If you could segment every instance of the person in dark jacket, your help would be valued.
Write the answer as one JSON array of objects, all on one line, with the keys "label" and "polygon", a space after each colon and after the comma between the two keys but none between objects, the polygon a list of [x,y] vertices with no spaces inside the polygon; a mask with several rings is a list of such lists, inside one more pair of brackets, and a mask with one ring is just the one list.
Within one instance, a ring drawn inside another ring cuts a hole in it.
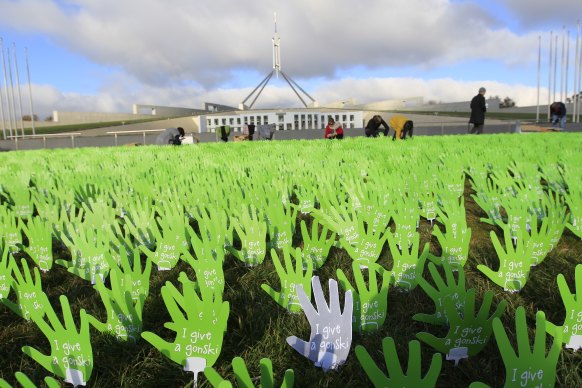
[{"label": "person in dark jacket", "polygon": [[[365,128],[365,133],[366,137],[378,137],[381,132],[387,137],[389,130],[389,125],[384,121],[380,115],[374,115],[368,122]],[[384,126],[383,130],[380,129],[380,126]]]},{"label": "person in dark jacket", "polygon": [[479,134],[483,133],[484,124],[485,118],[485,114],[487,110],[486,102],[484,96],[487,90],[483,87],[481,87],[478,93],[471,101],[470,107],[471,109],[471,114],[469,122],[473,124],[470,133],[474,133]]},{"label": "person in dark jacket", "polygon": [[185,134],[184,130],[181,126],[177,128],[169,128],[160,134],[156,139],[155,144],[160,145],[181,145]]},{"label": "person in dark jacket", "polygon": [[551,121],[552,125],[554,126],[559,123],[559,127],[563,130],[565,125],[566,119],[566,105],[562,102],[555,102],[550,105]]}]

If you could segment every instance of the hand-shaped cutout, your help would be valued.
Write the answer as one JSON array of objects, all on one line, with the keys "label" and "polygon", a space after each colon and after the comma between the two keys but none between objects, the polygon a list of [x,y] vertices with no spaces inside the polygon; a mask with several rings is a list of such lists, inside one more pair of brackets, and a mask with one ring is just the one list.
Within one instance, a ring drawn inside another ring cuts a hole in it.
[{"label": "hand-shaped cutout", "polygon": [[527,247],[522,237],[522,233],[528,233],[521,230],[516,230],[517,236],[515,247],[513,241],[509,227],[504,227],[505,250],[501,245],[496,235],[492,230],[490,233],[491,239],[499,258],[500,264],[499,270],[495,271],[484,265],[480,264],[476,268],[496,284],[504,288],[505,291],[517,292],[525,286],[530,271],[532,256],[533,246]]},{"label": "hand-shaped cutout", "polygon": [[300,303],[311,326],[311,334],[308,342],[293,336],[287,337],[287,343],[300,354],[313,362],[316,367],[321,367],[326,372],[330,369],[338,369],[346,360],[351,346],[352,336],[352,321],[353,303],[351,291],[346,291],[343,314],[340,308],[338,288],[335,280],[329,279],[329,289],[330,301],[329,306],[325,299],[319,278],[315,275],[312,279],[312,286],[317,309],[313,307],[301,285],[296,288]]},{"label": "hand-shaped cutout", "polygon": [[[284,268],[275,250],[271,249],[271,257],[280,281],[281,287],[281,291],[275,291],[272,287],[267,284],[262,284],[261,287],[267,294],[281,306],[291,312],[296,313],[301,311],[301,307],[298,296],[297,287],[301,285],[303,290],[306,294],[307,299],[311,297],[311,288],[310,286],[313,273],[313,262],[309,259],[305,259],[303,254],[299,247],[292,251],[291,248],[285,247],[283,250]],[[290,258],[292,254],[295,260],[295,266]]]},{"label": "hand-shaped cutout", "polygon": [[582,347],[582,264],[577,264],[575,271],[575,294],[571,293],[563,274],[559,274],[557,280],[560,293],[566,312],[566,316],[564,322],[561,326],[557,326],[547,321],[546,326],[547,331],[555,337],[557,332],[561,332],[562,340],[566,347],[576,351]]},{"label": "hand-shaped cutout", "polygon": [[[388,291],[392,276],[391,272],[387,271],[377,264],[371,264],[368,268],[368,284],[366,284],[362,270],[358,263],[354,262],[352,265],[357,290],[352,286],[344,273],[341,269],[337,269],[337,273],[338,279],[343,289],[347,291],[351,291],[354,302],[353,321],[353,328],[365,332],[380,330],[387,316],[387,309]],[[381,276],[382,280],[380,290],[378,290],[377,277],[378,272]]]},{"label": "hand-shaped cutout", "polygon": [[392,271],[395,286],[407,291],[411,291],[417,286],[420,275],[419,269],[423,268],[429,253],[429,246],[427,242],[419,258],[418,250],[420,237],[418,233],[414,231],[414,236],[410,247],[403,245],[401,251],[396,237],[392,233],[387,232],[388,241],[393,260],[393,266]]},{"label": "hand-shaped cutout", "polygon": [[22,229],[28,239],[29,243],[28,247],[23,247],[24,253],[25,251],[44,273],[45,272],[51,269],[53,264],[52,241],[52,232],[53,228],[51,223],[42,219],[39,217],[31,217],[26,224],[22,223]]},{"label": "hand-shaped cutout", "polygon": [[[239,357],[235,357],[232,361],[232,365],[236,380],[239,387],[254,387],[255,385],[256,378],[251,378],[243,358]],[[275,387],[273,371],[271,360],[267,358],[260,359],[260,382],[259,387]],[[204,373],[209,382],[216,388],[231,388],[232,384],[228,381],[223,379],[212,367],[206,367]],[[286,369],[281,386],[281,388],[292,388],[294,385],[294,371],[291,369]]]},{"label": "hand-shaped cutout", "polygon": [[85,280],[91,281],[92,285],[96,283],[96,277],[99,276],[102,280],[107,276],[110,266],[107,256],[109,256],[109,240],[105,231],[101,229],[85,228],[81,226],[78,231],[70,230],[70,239],[65,235],[61,236],[71,252],[72,261],[68,261],[60,259],[54,262],[65,267],[69,272],[74,274]]},{"label": "hand-shaped cutout", "polygon": [[489,311],[491,307],[493,298],[493,292],[489,291],[485,293],[481,307],[475,316],[475,309],[476,293],[475,289],[470,289],[466,294],[465,304],[462,314],[458,312],[456,304],[450,298],[444,301],[447,316],[449,320],[449,330],[447,334],[444,338],[438,338],[431,334],[423,332],[417,334],[417,338],[443,353],[447,353],[446,360],[455,360],[455,365],[458,365],[459,360],[471,356],[475,355],[483,349],[487,343],[493,330],[492,325],[493,319],[502,315],[507,304],[505,300],[500,303],[493,315],[489,316]]},{"label": "hand-shaped cutout", "polygon": [[222,294],[225,284],[223,267],[224,259],[224,246],[216,244],[215,240],[208,238],[199,239],[192,229],[188,227],[191,237],[191,242],[197,259],[187,250],[183,248],[181,259],[187,262],[195,270],[198,287],[205,287],[211,290],[217,290]]},{"label": "hand-shaped cutout", "polygon": [[34,281],[27,263],[26,259],[21,259],[23,276],[20,270],[14,264],[13,277],[13,282],[12,287],[16,293],[18,303],[14,303],[6,298],[1,301],[12,311],[16,314],[27,320],[32,319],[34,315],[44,316],[45,310],[50,304],[46,295],[42,289],[41,278],[38,268],[34,266]]},{"label": "hand-shaped cutout", "polygon": [[431,315],[420,313],[413,315],[414,320],[435,325],[448,325],[449,321],[444,303],[445,300],[451,300],[456,307],[458,314],[462,313],[466,297],[465,276],[463,268],[459,268],[457,272],[459,281],[455,281],[454,272],[451,265],[444,261],[443,268],[445,273],[446,283],[437,270],[436,266],[432,263],[428,263],[429,271],[434,281],[436,288],[431,285],[423,276],[418,277],[418,284],[433,301],[435,305],[435,313]]},{"label": "hand-shaped cutout", "polygon": [[560,331],[556,332],[551,347],[546,357],[546,323],[544,311],[536,312],[536,323],[535,338],[532,351],[528,334],[525,310],[524,306],[519,306],[516,311],[515,321],[517,338],[517,353],[513,349],[502,323],[499,318],[494,319],[493,326],[495,336],[506,371],[505,387],[552,387],[555,383],[557,362],[561,349],[562,337]]},{"label": "hand-shaped cutout", "polygon": [[420,343],[415,340],[409,342],[409,353],[407,371],[406,375],[400,364],[394,341],[392,337],[385,337],[382,342],[385,363],[388,371],[388,376],[378,367],[366,349],[361,345],[356,346],[355,352],[358,360],[375,387],[435,387],[442,365],[442,358],[441,354],[437,353],[433,355],[428,372],[423,377],[421,371],[421,352]]},{"label": "hand-shaped cutout", "polygon": [[332,233],[331,237],[327,239],[328,231],[328,227],[324,227],[319,235],[319,222],[315,219],[314,219],[311,226],[311,234],[309,234],[305,221],[302,220],[300,225],[303,241],[303,251],[306,256],[312,260],[314,269],[318,269],[322,267],[327,259],[330,250],[336,238],[336,233]]},{"label": "hand-shaped cutout", "polygon": [[235,221],[234,227],[242,245],[240,252],[232,247],[226,248],[231,254],[248,266],[253,266],[263,263],[266,252],[266,239],[267,227],[261,212],[256,209],[254,205],[249,206],[244,205],[238,218],[238,222]]},{"label": "hand-shaped cutout", "polygon": [[136,302],[132,299],[133,284],[129,282],[122,282],[119,277],[120,271],[111,271],[111,290],[107,289],[99,277],[97,283],[94,287],[99,293],[106,310],[107,318],[105,323],[101,322],[94,317],[89,315],[88,318],[91,325],[101,332],[106,332],[114,336],[120,341],[126,341],[130,340],[136,343],[140,336],[142,329],[142,315],[145,295],[141,294]]},{"label": "hand-shaped cutout", "polygon": [[51,350],[50,355],[44,355],[34,348],[27,346],[22,347],[22,351],[48,370],[75,386],[84,385],[90,379],[93,367],[93,356],[90,338],[88,315],[83,308],[80,312],[80,326],[78,332],[75,325],[68,300],[66,296],[62,295],[59,298],[63,315],[64,325],[60,321],[49,303],[45,308],[48,323],[38,315],[32,315],[34,321],[50,343]]},{"label": "hand-shaped cutout", "polygon": [[153,332],[143,332],[142,337],[156,348],[164,355],[173,361],[183,366],[185,371],[194,372],[194,381],[196,381],[198,373],[203,371],[205,367],[214,365],[220,354],[225,330],[229,314],[229,302],[223,301],[221,293],[217,291],[212,292],[207,287],[200,288],[200,297],[196,291],[196,284],[188,279],[185,273],[181,272],[178,279],[182,284],[183,291],[181,293],[172,283],[167,282],[161,291],[163,300],[173,321],[164,324],[165,327],[175,332],[176,336],[173,342],[167,342]]},{"label": "hand-shaped cutout", "polygon": [[2,259],[0,262],[0,299],[8,298],[11,288],[13,280],[12,274],[15,264],[13,256],[10,254],[8,249],[3,245],[3,241],[0,239],[0,249],[2,252]]}]

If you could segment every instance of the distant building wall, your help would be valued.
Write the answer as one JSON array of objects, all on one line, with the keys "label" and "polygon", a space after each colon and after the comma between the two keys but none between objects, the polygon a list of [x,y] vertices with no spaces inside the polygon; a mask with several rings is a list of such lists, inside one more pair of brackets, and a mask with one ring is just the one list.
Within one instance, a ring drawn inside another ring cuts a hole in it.
[{"label": "distant building wall", "polygon": [[155,105],[135,104],[133,106],[133,113],[137,115],[157,116],[166,117],[181,117],[199,115],[205,113],[206,111],[202,109],[197,109],[177,107],[172,107]]},{"label": "distant building wall", "polygon": [[141,115],[122,113],[85,112],[73,112],[53,111],[53,122],[61,124],[76,124],[100,122],[108,122],[130,120],[134,120],[142,118],[149,118],[152,116],[146,115]]}]

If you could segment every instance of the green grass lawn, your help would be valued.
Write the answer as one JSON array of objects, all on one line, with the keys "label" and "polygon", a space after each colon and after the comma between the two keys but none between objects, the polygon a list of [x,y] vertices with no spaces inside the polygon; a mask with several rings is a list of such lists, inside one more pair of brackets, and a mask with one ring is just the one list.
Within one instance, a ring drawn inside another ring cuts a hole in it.
[{"label": "green grass lawn", "polygon": [[[379,171],[399,175],[401,171],[436,171],[436,166],[462,156],[474,167],[480,162],[497,168],[517,161],[545,166],[578,160],[582,136],[568,134],[543,134],[517,140],[509,135],[486,135],[479,137],[416,138],[412,141],[394,142],[375,139],[350,139],[343,142],[309,141],[212,144],[187,147],[147,147],[131,149],[99,149],[15,152],[1,155],[0,184],[5,197],[1,206],[12,207],[8,196],[14,177],[22,177],[20,159],[26,157],[23,173],[32,179],[30,189],[34,191],[63,189],[70,189],[68,198],[80,208],[84,194],[91,198],[112,198],[110,188],[122,194],[134,191],[151,202],[175,200],[186,208],[230,200],[229,214],[239,205],[238,196],[253,187],[278,187],[282,185],[291,189],[290,201],[299,206],[298,194],[304,186],[322,187],[328,178],[339,191],[345,182],[352,180],[366,184]],[[382,370],[386,371],[382,354],[381,340],[388,336],[394,338],[401,363],[406,371],[408,343],[424,330],[438,336],[446,334],[446,328],[421,323],[411,319],[415,313],[434,313],[434,304],[419,286],[408,293],[391,286],[388,295],[388,317],[379,331],[365,334],[355,332],[348,361],[338,370],[325,373],[291,349],[285,340],[292,335],[308,340],[310,327],[303,313],[291,314],[274,302],[260,287],[264,282],[277,290],[279,279],[268,251],[264,263],[251,269],[227,252],[224,264],[225,285],[223,300],[230,302],[230,313],[221,353],[214,367],[224,377],[234,381],[230,362],[236,356],[244,357],[252,378],[258,379],[260,358],[272,359],[276,383],[280,382],[286,368],[294,369],[296,387],[362,387],[373,386],[353,353],[356,345],[363,345]],[[582,263],[582,240],[568,229],[541,265],[533,268],[526,286],[518,293],[505,292],[486,278],[476,267],[482,263],[496,269],[499,261],[489,234],[493,232],[502,237],[501,228],[480,221],[486,214],[476,203],[469,175],[465,175],[463,194],[467,223],[472,230],[468,260],[464,268],[467,289],[475,288],[479,302],[486,291],[494,291],[494,307],[503,299],[509,304],[501,320],[515,345],[515,311],[518,306],[526,307],[530,339],[535,332],[535,315],[538,310],[544,311],[548,320],[558,324],[564,321],[565,311],[556,281],[557,275],[562,273],[573,291],[575,266]],[[94,368],[88,385],[94,387],[192,387],[192,376],[141,338],[136,344],[120,342],[91,328]],[[51,374],[22,352],[22,345],[32,346],[47,354],[51,351],[48,341],[34,323],[22,319],[0,304],[0,376],[14,385],[14,373],[21,370],[36,383]],[[493,336],[482,352],[461,362],[458,366],[444,360],[437,387],[468,387],[471,382],[481,381],[495,387],[502,386],[505,379],[505,368]],[[68,272],[63,266],[55,264],[50,271],[41,275],[42,287],[57,312],[59,295],[67,295],[76,318],[82,308],[103,322],[106,312],[100,297],[90,283]],[[151,270],[149,298],[145,301],[143,330],[154,332],[171,342],[173,335],[163,324],[172,321],[161,297],[161,289],[167,281],[176,285],[179,272],[185,272],[191,280],[197,278],[191,266],[182,260],[170,271]],[[556,386],[582,387],[582,353],[563,349],[558,360]],[[325,265],[315,273],[325,285],[341,268],[352,282],[352,259],[344,249],[333,246]],[[438,256],[442,253],[430,222],[422,217],[419,223],[420,245],[429,244],[431,253]],[[298,213],[292,246],[303,247],[300,222],[311,226],[313,215]],[[71,260],[70,250],[55,237],[53,253],[55,259]],[[391,268],[395,261],[386,243],[377,262],[385,268]],[[422,342],[423,372],[427,369],[435,350]],[[22,257],[33,267],[34,263],[26,253],[14,253],[18,263]],[[397,189],[387,180],[384,184],[386,192]],[[209,387],[209,383],[201,375],[198,386]],[[200,234],[199,224],[191,220],[191,226]],[[391,220],[387,228],[393,232],[396,224]],[[234,247],[241,246],[235,232]],[[122,222],[118,215],[112,222]]]}]

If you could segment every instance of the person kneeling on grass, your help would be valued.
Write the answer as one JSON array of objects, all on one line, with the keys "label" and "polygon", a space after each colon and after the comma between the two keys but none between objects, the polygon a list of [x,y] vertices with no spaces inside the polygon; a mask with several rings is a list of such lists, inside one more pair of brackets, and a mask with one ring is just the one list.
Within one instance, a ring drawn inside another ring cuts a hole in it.
[{"label": "person kneeling on grass", "polygon": [[394,131],[394,134],[392,140],[399,140],[404,139],[408,136],[412,139],[413,133],[413,122],[403,115],[395,115],[390,118],[389,125]]},{"label": "person kneeling on grass", "polygon": [[[380,115],[374,115],[368,122],[365,128],[365,133],[366,137],[378,137],[382,132],[387,137],[389,130],[389,125],[384,121]],[[382,131],[379,126],[383,126],[384,128]]]},{"label": "person kneeling on grass", "polygon": [[328,124],[325,129],[325,138],[328,139],[343,139],[344,135],[343,128],[341,124],[342,123],[336,123],[334,119],[331,116],[328,121]]},{"label": "person kneeling on grass", "polygon": [[185,135],[185,130],[181,127],[176,128],[169,128],[160,134],[156,139],[155,144],[160,145],[181,145]]}]

